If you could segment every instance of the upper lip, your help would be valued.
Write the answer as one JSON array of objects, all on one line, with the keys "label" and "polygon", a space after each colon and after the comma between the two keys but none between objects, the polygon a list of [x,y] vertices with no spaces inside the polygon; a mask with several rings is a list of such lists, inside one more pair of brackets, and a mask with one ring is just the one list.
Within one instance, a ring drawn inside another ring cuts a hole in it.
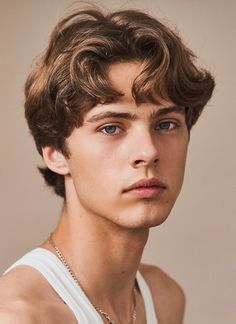
[{"label": "upper lip", "polygon": [[156,178],[151,178],[153,179],[142,179],[136,182],[125,189],[124,192],[126,192],[135,189],[143,187],[147,188],[152,187],[166,188],[166,185],[162,182]]}]

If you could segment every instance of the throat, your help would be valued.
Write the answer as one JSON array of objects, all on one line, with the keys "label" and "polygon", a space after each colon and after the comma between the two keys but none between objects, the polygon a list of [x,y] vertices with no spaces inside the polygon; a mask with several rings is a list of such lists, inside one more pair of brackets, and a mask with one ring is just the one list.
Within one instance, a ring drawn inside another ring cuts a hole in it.
[{"label": "throat", "polygon": [[[131,318],[129,322],[133,324],[136,322],[137,312],[137,294],[140,294],[139,286],[138,285],[137,280],[136,278],[133,286],[131,300],[132,298],[132,305],[133,306],[129,307],[126,311],[127,303],[124,303],[124,298],[123,301],[123,306],[122,304],[119,310],[119,307],[116,311],[117,314],[121,314],[123,313],[124,317],[129,318]],[[89,297],[86,292],[82,287],[78,279],[68,263],[64,255],[55,242],[51,233],[49,240],[50,243],[62,264],[63,264],[77,285],[79,290],[83,292],[83,293],[89,301]],[[119,321],[114,321],[115,315],[112,320],[112,316],[102,308],[96,304],[90,301],[95,310],[100,314],[100,316],[104,318],[107,322],[113,324],[121,322]],[[117,305],[113,305],[116,307],[117,309]],[[129,314],[127,315],[125,317],[125,314]],[[101,304],[101,302],[98,303]]]}]

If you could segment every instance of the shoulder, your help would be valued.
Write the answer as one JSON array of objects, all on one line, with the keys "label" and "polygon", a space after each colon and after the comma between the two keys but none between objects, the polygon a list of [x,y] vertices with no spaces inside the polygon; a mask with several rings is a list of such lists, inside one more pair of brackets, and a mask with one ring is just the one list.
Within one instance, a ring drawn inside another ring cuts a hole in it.
[{"label": "shoulder", "polygon": [[147,284],[148,285],[152,295],[155,307],[155,310],[160,324],[162,323],[173,324],[182,324],[184,315],[185,303],[185,295],[183,290],[179,284],[162,270],[159,267],[145,264],[141,264],[139,269]]},{"label": "shoulder", "polygon": [[11,281],[11,276],[6,277],[4,276],[0,278],[0,323],[13,324],[21,323],[30,324],[36,323],[34,316],[33,310],[30,303],[26,301],[28,300],[20,293],[20,290],[14,277],[14,275]]},{"label": "shoulder", "polygon": [[13,324],[23,323],[28,324],[32,324],[44,322],[45,323],[65,323],[69,319],[69,323],[75,323],[74,317],[67,305],[66,306],[57,294],[39,272],[31,267],[27,266],[20,266],[15,268],[8,273],[0,277],[0,323]]}]

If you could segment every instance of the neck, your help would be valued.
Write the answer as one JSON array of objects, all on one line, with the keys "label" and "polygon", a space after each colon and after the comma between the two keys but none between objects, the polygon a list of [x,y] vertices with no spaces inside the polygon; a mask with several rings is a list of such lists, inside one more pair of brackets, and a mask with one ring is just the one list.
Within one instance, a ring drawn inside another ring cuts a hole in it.
[{"label": "neck", "polygon": [[[148,229],[130,229],[122,228],[100,217],[96,216],[86,215],[81,211],[75,214],[66,206],[62,213],[60,221],[53,235],[54,240],[63,254],[82,287],[85,291],[92,303],[105,309],[114,311],[119,314],[121,308],[124,314],[126,310],[129,314],[132,307],[132,293],[135,281],[136,274],[148,236]],[[48,241],[41,246],[49,249],[54,252]]]}]

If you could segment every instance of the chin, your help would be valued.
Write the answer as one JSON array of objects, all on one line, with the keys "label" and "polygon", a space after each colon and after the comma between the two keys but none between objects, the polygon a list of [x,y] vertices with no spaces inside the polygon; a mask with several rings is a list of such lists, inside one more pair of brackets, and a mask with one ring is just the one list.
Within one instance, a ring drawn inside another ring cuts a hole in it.
[{"label": "chin", "polygon": [[126,214],[126,217],[120,217],[117,221],[121,227],[131,229],[146,229],[158,226],[165,222],[165,221],[168,217],[170,212],[170,210],[167,211],[154,209],[152,210],[144,211],[130,214],[130,215]]},{"label": "chin", "polygon": [[168,217],[157,217],[153,219],[147,219],[141,220],[141,221],[136,223],[135,225],[134,223],[134,228],[145,228],[145,229],[154,227],[159,226],[164,223],[167,218]]},{"label": "chin", "polygon": [[149,228],[158,226],[164,223],[169,216],[174,205],[177,197],[176,192],[175,192],[167,197],[164,195],[157,199],[149,198],[137,200],[133,201],[136,203],[131,202],[129,206],[126,205],[124,209],[119,213],[117,219],[120,224],[128,228],[138,229],[139,228]]}]

